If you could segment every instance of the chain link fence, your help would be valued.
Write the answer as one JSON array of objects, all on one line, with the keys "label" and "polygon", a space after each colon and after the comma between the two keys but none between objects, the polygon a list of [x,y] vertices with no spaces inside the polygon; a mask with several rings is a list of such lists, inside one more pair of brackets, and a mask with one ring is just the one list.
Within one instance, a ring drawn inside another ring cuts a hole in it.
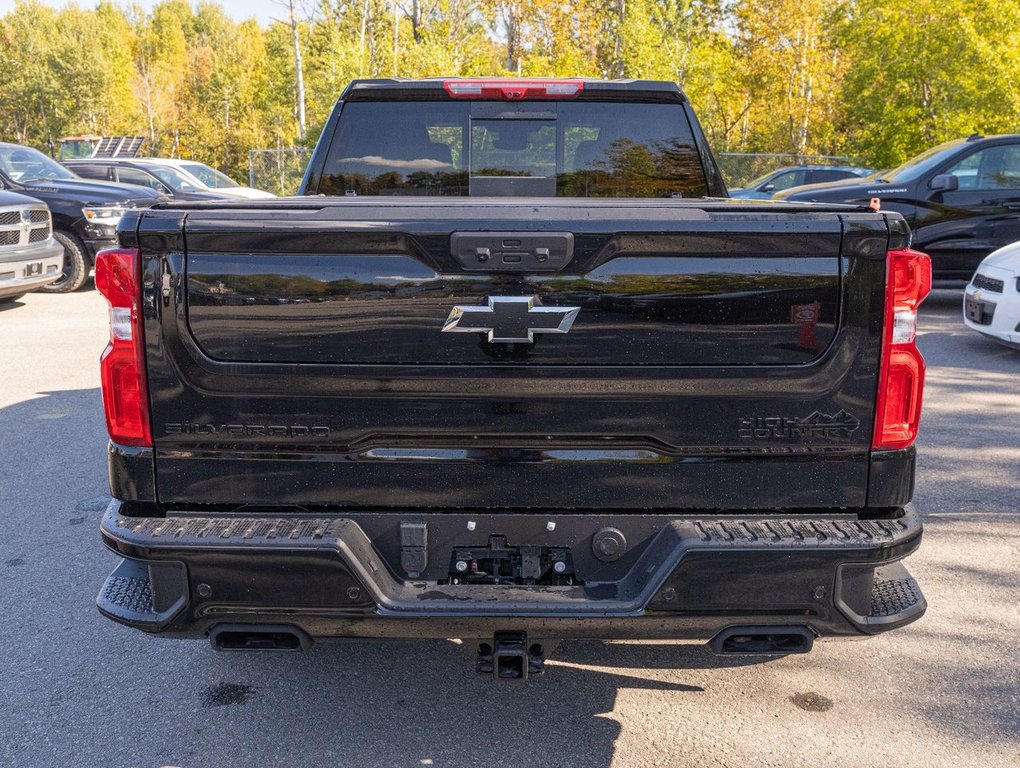
[{"label": "chain link fence", "polygon": [[820,155],[807,155],[776,153],[747,153],[723,152],[717,154],[717,160],[728,187],[743,187],[751,180],[782,167],[805,165],[855,165],[851,158],[844,156]]},{"label": "chain link fence", "polygon": [[283,196],[296,194],[304,173],[311,151],[304,148],[280,148],[276,149],[249,149],[249,186]]}]

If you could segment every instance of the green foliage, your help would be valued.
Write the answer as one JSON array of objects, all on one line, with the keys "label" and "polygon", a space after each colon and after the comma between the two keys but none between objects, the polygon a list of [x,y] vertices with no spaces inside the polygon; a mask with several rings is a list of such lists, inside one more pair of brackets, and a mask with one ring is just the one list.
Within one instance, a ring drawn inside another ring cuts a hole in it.
[{"label": "green foliage", "polygon": [[20,1],[0,22],[0,120],[3,126],[3,135],[12,137],[16,141],[43,147],[56,136],[61,135],[66,129],[61,107],[63,100],[59,75],[52,63],[54,52],[58,47],[57,32],[57,13],[36,0]]},{"label": "green foliage", "polygon": [[[342,87],[356,77],[496,76],[501,75],[625,77],[675,80],[683,85],[715,150],[847,154],[876,166],[892,166],[930,145],[962,134],[1020,131],[1020,2],[997,0],[398,0],[320,0],[311,17],[299,20],[310,144],[315,141]],[[146,134],[151,154],[197,158],[244,178],[249,148],[293,146],[298,136],[296,71],[290,26],[232,20],[215,1],[162,0],[150,10],[103,1],[91,10],[71,5],[58,11],[36,0],[20,0],[0,21],[0,137],[48,150],[60,137],[78,134]]]},{"label": "green foliage", "polygon": [[833,24],[838,44],[849,63],[839,91],[846,106],[836,129],[845,136],[848,146],[865,150],[876,167],[893,166],[918,150],[975,131],[988,134],[1020,131],[1020,3],[997,0],[856,0]]},{"label": "green foliage", "polygon": [[[735,5],[736,41],[740,78],[748,98],[747,124],[756,128],[753,149],[765,152],[776,146],[798,154],[813,153],[831,146],[833,137],[828,129],[840,107],[835,89],[841,78],[843,65],[832,40],[828,22],[835,8],[841,7],[843,0],[743,0]],[[768,100],[756,98],[756,94],[768,94]]]}]

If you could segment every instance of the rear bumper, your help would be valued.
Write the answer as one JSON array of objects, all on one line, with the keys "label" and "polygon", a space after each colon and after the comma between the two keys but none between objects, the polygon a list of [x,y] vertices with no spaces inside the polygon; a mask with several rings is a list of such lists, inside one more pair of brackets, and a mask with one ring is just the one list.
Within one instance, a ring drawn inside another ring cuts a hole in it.
[{"label": "rear bumper", "polygon": [[1017,292],[1015,275],[1003,272],[1005,289],[1001,294],[975,289],[972,285],[968,285],[964,295],[963,310],[963,320],[967,327],[984,335],[1011,346],[1020,346],[1020,293]]},{"label": "rear bumper", "polygon": [[[131,517],[117,500],[106,511],[101,528],[105,543],[124,558],[102,588],[97,602],[102,614],[143,631],[200,638],[220,624],[289,624],[311,637],[484,638],[504,629],[526,632],[532,637],[665,638],[708,640],[730,626],[806,626],[816,636],[861,636],[893,629],[920,618],[927,606],[919,589],[899,561],[918,548],[922,523],[910,506],[894,519],[858,520],[839,515],[826,519],[795,517],[646,517],[653,533],[633,546],[627,568],[588,573],[583,586],[456,585],[433,579],[398,578],[379,535],[381,514],[309,517]],[[591,547],[593,533],[627,516],[572,515],[569,522],[533,536],[556,546]],[[436,515],[436,535],[429,535],[428,556],[448,563],[454,547],[465,543],[442,534],[469,515]],[[545,525],[546,516],[500,515],[501,531],[523,522]],[[429,521],[432,516],[389,513],[391,535],[400,521],[410,517]],[[480,518],[476,533],[484,539],[486,522]]]}]

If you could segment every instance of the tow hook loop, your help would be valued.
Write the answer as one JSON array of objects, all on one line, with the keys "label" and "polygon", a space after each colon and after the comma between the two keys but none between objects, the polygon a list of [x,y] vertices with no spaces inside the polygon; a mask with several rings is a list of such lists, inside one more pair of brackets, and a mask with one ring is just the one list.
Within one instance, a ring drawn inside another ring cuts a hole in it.
[{"label": "tow hook loop", "polygon": [[544,670],[544,650],[541,644],[536,643],[529,646],[526,633],[519,631],[501,631],[495,633],[491,644],[487,643],[479,643],[476,665],[476,671],[483,674],[492,674],[494,679],[504,681],[524,681],[530,676],[541,675]]}]

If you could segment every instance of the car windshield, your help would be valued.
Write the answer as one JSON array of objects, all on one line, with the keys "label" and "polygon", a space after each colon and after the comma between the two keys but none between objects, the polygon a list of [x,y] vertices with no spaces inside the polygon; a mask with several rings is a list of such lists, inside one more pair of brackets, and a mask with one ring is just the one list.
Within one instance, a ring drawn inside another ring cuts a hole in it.
[{"label": "car windshield", "polygon": [[188,178],[183,174],[175,169],[168,167],[148,167],[147,170],[174,191],[178,192],[192,190],[196,189],[196,185]]},{"label": "car windshield", "polygon": [[68,179],[78,178],[74,174],[38,150],[19,146],[0,146],[0,170],[13,181],[21,183],[37,180]]},{"label": "car windshield", "polygon": [[239,187],[239,185],[226,175],[207,165],[199,163],[185,163],[181,165],[184,170],[197,178],[208,187],[212,189]]},{"label": "car windshield", "polygon": [[743,187],[749,189],[754,189],[762,185],[772,178],[772,177],[780,171],[771,171],[748,182]]},{"label": "car windshield", "polygon": [[934,147],[920,154],[898,167],[890,171],[878,174],[878,180],[888,182],[905,182],[914,180],[942,162],[955,152],[961,143],[958,139]]},{"label": "car windshield", "polygon": [[707,194],[705,176],[687,117],[679,104],[669,104],[593,102],[589,101],[528,102],[355,101],[345,105],[316,191],[332,195],[400,195],[586,197],[700,197]]}]

